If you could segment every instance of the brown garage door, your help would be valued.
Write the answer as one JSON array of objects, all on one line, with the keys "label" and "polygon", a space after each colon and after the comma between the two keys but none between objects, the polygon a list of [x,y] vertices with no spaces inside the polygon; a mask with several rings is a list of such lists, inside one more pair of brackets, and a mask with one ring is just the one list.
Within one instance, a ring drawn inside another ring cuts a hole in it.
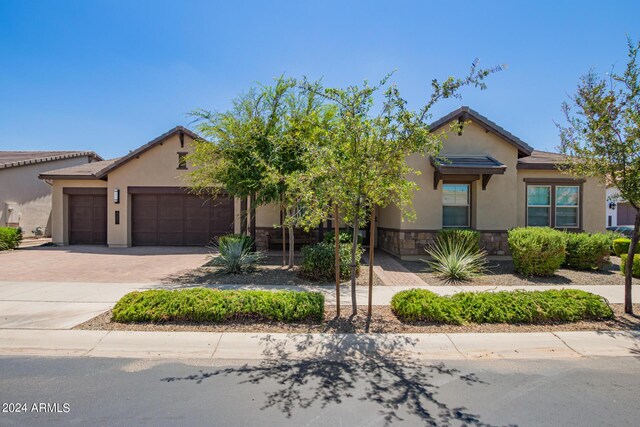
[{"label": "brown garage door", "polygon": [[68,204],[69,230],[69,244],[75,244],[103,245],[107,244],[107,201],[106,194],[69,194]]},{"label": "brown garage door", "polygon": [[635,217],[636,213],[632,206],[628,203],[618,203],[616,208],[617,208],[617,226],[628,225],[634,225],[635,221]]},{"label": "brown garage door", "polygon": [[151,189],[144,189],[137,193],[133,193],[131,197],[132,205],[131,211],[132,219],[132,244],[139,246],[203,246],[209,243],[213,237],[233,232],[233,200],[225,195],[212,200],[173,190],[166,193],[148,193]]}]

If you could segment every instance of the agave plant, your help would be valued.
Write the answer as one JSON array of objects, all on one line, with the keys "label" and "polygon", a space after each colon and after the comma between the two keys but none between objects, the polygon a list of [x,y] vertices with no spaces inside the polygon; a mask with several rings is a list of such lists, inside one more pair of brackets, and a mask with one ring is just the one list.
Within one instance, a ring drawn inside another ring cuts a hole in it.
[{"label": "agave plant", "polygon": [[446,238],[442,239],[437,239],[432,246],[426,248],[426,252],[433,259],[426,262],[435,273],[443,276],[450,280],[467,280],[471,278],[482,274],[486,268],[486,252],[475,247],[473,243],[465,239]]},{"label": "agave plant", "polygon": [[220,272],[227,274],[242,274],[254,270],[256,266],[265,256],[262,252],[256,251],[252,251],[253,241],[250,236],[230,235],[222,236],[212,244],[213,249],[217,249],[218,253],[212,261],[213,265],[221,267]]}]

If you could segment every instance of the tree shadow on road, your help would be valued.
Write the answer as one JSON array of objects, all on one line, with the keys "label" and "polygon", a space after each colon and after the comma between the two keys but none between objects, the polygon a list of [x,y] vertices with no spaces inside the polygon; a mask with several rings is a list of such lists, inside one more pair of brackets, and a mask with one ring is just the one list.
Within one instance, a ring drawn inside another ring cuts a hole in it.
[{"label": "tree shadow on road", "polygon": [[[266,393],[263,409],[276,408],[290,418],[295,410],[303,410],[317,404],[324,408],[333,404],[341,404],[345,398],[355,398],[376,403],[386,425],[403,420],[402,412],[417,417],[425,424],[434,426],[459,425],[488,426],[480,417],[461,406],[450,406],[438,398],[438,383],[454,381],[460,381],[472,388],[484,383],[473,373],[465,373],[444,364],[409,359],[406,350],[415,345],[416,341],[406,336],[349,334],[307,335],[295,334],[282,339],[270,335],[262,339],[264,360],[257,364],[203,371],[188,376],[162,378],[163,382],[188,381],[203,384],[206,380],[220,376],[237,376],[242,384],[276,383],[278,387]],[[470,389],[470,393],[482,391]]]}]

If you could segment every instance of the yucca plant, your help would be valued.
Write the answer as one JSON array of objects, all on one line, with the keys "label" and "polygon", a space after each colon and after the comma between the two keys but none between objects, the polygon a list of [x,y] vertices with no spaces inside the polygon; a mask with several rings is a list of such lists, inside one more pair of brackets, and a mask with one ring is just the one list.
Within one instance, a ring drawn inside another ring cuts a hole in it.
[{"label": "yucca plant", "polygon": [[431,246],[426,248],[426,252],[433,259],[425,261],[435,273],[441,275],[450,280],[467,280],[471,278],[482,274],[486,268],[486,251],[478,249],[473,242],[467,239],[443,238],[438,238]]},{"label": "yucca plant", "polygon": [[253,240],[250,236],[236,235],[226,235],[215,240],[211,246],[219,252],[213,260],[212,264],[221,268],[219,273],[230,274],[243,274],[254,270],[256,266],[265,256],[261,251],[252,251]]}]

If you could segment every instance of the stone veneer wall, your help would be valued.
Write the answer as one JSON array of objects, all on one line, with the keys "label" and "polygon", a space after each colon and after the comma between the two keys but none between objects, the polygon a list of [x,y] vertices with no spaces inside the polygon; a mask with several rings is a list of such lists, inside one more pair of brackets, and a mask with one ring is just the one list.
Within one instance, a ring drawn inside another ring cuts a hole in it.
[{"label": "stone veneer wall", "polygon": [[[431,242],[437,237],[437,231],[402,231],[378,227],[378,247],[397,256],[416,256],[425,255],[424,247]],[[507,238],[507,231],[481,231],[480,246],[486,250],[489,255],[510,255]]]}]

